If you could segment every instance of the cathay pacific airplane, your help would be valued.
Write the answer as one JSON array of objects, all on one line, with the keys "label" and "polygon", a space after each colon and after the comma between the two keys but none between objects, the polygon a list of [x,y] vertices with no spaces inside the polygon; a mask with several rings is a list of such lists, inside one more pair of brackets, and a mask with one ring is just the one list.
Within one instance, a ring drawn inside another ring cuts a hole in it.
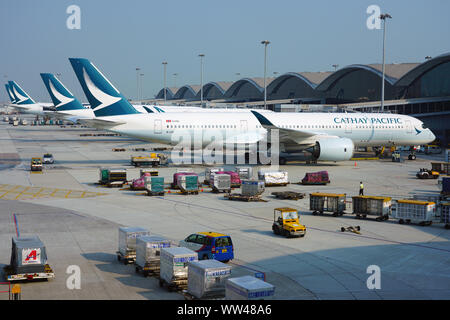
[{"label": "cathay pacific airplane", "polygon": [[91,108],[83,106],[83,104],[62,84],[60,80],[56,78],[53,74],[49,73],[40,73],[41,77],[46,87],[53,102],[54,106],[56,110],[55,114],[57,117],[61,117],[72,122],[76,122],[81,119],[91,119],[95,117],[95,116]]},{"label": "cathay pacific airplane", "polygon": [[9,106],[15,109],[20,112],[38,115],[46,115],[52,112],[52,108],[53,104],[49,103],[38,103],[33,100],[15,81],[9,81],[7,88],[8,93],[11,99],[11,103]]},{"label": "cathay pacific airplane", "polygon": [[[250,146],[260,143],[278,143],[279,150],[284,153],[297,153],[305,150],[310,151],[316,160],[333,161],[343,161],[351,159],[355,146],[370,146],[417,145],[429,143],[435,139],[434,134],[419,120],[410,116],[379,113],[287,113],[265,112],[254,110],[250,112],[228,112],[224,113],[198,112],[194,113],[180,112],[149,114],[139,114],[126,99],[103,75],[88,59],[71,58],[70,61],[78,79],[90,103],[96,117],[91,123],[95,126],[128,136],[148,141],[174,145],[178,145],[181,139],[187,136],[195,149],[202,148],[218,141],[223,145],[233,144],[240,149],[246,149]],[[280,164],[285,163],[285,158],[280,156]]]}]

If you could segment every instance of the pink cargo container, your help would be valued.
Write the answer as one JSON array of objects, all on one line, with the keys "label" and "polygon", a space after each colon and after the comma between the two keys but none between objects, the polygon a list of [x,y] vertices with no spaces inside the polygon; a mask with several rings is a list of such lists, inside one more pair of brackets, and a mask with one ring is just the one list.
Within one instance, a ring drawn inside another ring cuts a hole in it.
[{"label": "pink cargo container", "polygon": [[174,173],[173,178],[172,188],[177,189],[178,187],[178,181],[181,176],[192,175],[198,176],[198,174],[193,172],[177,172],[179,173]]},{"label": "pink cargo container", "polygon": [[149,172],[144,172],[141,177],[136,179],[133,179],[131,186],[131,189],[134,190],[144,190],[145,188],[145,176],[151,176],[151,173]]},{"label": "pink cargo container", "polygon": [[230,175],[231,179],[231,186],[234,187],[240,187],[241,183],[241,180],[238,173],[233,171],[217,171],[219,172],[215,172],[215,174],[226,174]]}]

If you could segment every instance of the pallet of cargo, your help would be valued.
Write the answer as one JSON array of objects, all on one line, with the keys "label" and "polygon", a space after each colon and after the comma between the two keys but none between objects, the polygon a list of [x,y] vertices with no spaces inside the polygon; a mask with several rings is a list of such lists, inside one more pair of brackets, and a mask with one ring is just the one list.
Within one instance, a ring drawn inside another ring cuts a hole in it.
[{"label": "pallet of cargo", "polygon": [[265,186],[268,187],[283,186],[287,186],[288,183],[265,183]]},{"label": "pallet of cargo", "polygon": [[55,275],[51,267],[47,264],[46,263],[43,272],[39,272],[35,273],[34,272],[28,273],[20,273],[16,274],[13,267],[9,265],[5,266],[3,269],[5,275],[6,281],[12,282],[13,281],[23,281],[42,280],[46,279],[47,280],[52,279],[56,276]]},{"label": "pallet of cargo", "polygon": [[125,265],[129,264],[133,264],[134,263],[136,259],[136,255],[135,252],[131,253],[123,254],[119,251],[116,252],[117,256],[117,260],[124,263]]},{"label": "pallet of cargo", "polygon": [[155,192],[148,190],[147,191],[147,195],[150,196],[164,196],[165,194],[165,192],[164,191],[160,192]]},{"label": "pallet of cargo", "polygon": [[281,199],[295,200],[302,199],[304,198],[306,194],[304,193],[295,192],[291,191],[285,191],[283,192],[272,192],[272,196],[273,194],[276,198]]},{"label": "pallet of cargo", "polygon": [[188,283],[188,278],[186,277],[177,277],[171,280],[171,282],[167,282],[167,281],[160,277],[159,278],[159,285],[162,289],[162,287],[167,287],[168,291],[171,292],[179,292],[187,289]]},{"label": "pallet of cargo", "polygon": [[254,195],[254,196],[238,194],[234,194],[228,193],[230,194],[225,194],[225,198],[229,200],[233,200],[251,202],[268,202],[268,201],[261,198],[260,195]]},{"label": "pallet of cargo", "polygon": [[201,298],[201,299],[196,297],[188,292],[187,290],[183,290],[181,293],[182,293],[186,301],[187,300],[225,300],[225,298],[223,294],[209,295]]}]

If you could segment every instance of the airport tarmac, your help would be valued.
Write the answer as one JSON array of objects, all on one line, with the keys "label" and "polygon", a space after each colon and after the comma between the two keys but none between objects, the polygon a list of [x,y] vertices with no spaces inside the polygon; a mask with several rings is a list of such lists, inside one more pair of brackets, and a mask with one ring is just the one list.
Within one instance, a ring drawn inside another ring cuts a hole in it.
[{"label": "airport tarmac", "polygon": [[[346,193],[349,199],[359,191],[359,182],[363,180],[366,195],[390,196],[395,199],[438,194],[439,190],[436,180],[418,180],[415,175],[419,168],[430,167],[430,160],[442,160],[444,155],[427,156],[419,155],[417,160],[394,163],[389,160],[353,161],[307,165],[300,163],[289,163],[279,168],[288,171],[290,183],[299,182],[306,172],[325,170],[329,172],[331,183],[326,186],[306,186],[291,184],[285,187],[268,187],[262,197],[269,202],[242,202],[225,200],[223,194],[209,193],[206,188],[198,195],[167,194],[163,197],[149,197],[138,191],[102,188],[96,185],[99,167],[127,167],[129,179],[138,177],[139,170],[129,165],[131,155],[142,154],[131,150],[135,148],[148,148],[156,145],[121,137],[79,135],[98,132],[89,128],[49,126],[14,126],[1,122],[0,127],[0,183],[4,189],[0,188],[0,267],[9,264],[12,237],[16,232],[12,216],[16,213],[19,235],[38,235],[46,245],[49,262],[57,276],[48,282],[26,283],[22,285],[22,299],[184,299],[182,295],[160,288],[155,278],[145,278],[136,273],[133,266],[120,264],[116,257],[119,226],[138,226],[148,228],[152,234],[164,236],[177,243],[193,232],[214,231],[231,235],[235,249],[235,259],[229,263],[235,276],[265,272],[267,281],[275,286],[275,299],[450,299],[450,232],[439,223],[424,227],[413,225],[401,225],[394,220],[378,222],[372,219],[356,220],[350,213],[341,217],[313,216],[309,210],[309,197],[296,201],[275,199],[270,192],[288,190],[308,193],[318,191]],[[274,208],[285,206],[296,208],[301,212],[300,220],[307,228],[306,237],[289,239],[274,235],[271,229]],[[43,174],[29,173],[29,158],[51,152],[55,159],[54,165],[45,165]],[[66,268],[75,264],[81,268],[81,289],[68,290]],[[371,290],[367,288],[367,268],[372,265],[380,266],[381,273],[381,289]],[[171,181],[176,166],[157,168],[167,183]],[[361,226],[361,235],[341,232],[340,227]],[[195,165],[192,169],[203,177],[205,166]],[[86,197],[64,197],[70,193],[79,194],[86,193]],[[68,192],[38,192],[47,188]],[[126,152],[113,152],[112,148],[125,148]],[[16,186],[21,192],[11,193],[11,186]],[[7,295],[0,294],[0,299],[7,299]],[[351,203],[346,210],[351,213]]]}]

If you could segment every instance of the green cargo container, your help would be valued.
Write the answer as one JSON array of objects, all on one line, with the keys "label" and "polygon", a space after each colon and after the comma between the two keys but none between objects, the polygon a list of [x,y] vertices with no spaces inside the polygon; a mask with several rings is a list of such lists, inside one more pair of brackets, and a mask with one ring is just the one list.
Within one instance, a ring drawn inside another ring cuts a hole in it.
[{"label": "green cargo container", "polygon": [[147,191],[148,195],[164,195],[164,177],[151,176],[147,176],[144,178],[145,188]]},{"label": "green cargo container", "polygon": [[198,176],[196,175],[183,175],[185,176],[181,176],[178,180],[178,186],[182,192],[189,192],[189,193],[193,192],[198,193]]}]

